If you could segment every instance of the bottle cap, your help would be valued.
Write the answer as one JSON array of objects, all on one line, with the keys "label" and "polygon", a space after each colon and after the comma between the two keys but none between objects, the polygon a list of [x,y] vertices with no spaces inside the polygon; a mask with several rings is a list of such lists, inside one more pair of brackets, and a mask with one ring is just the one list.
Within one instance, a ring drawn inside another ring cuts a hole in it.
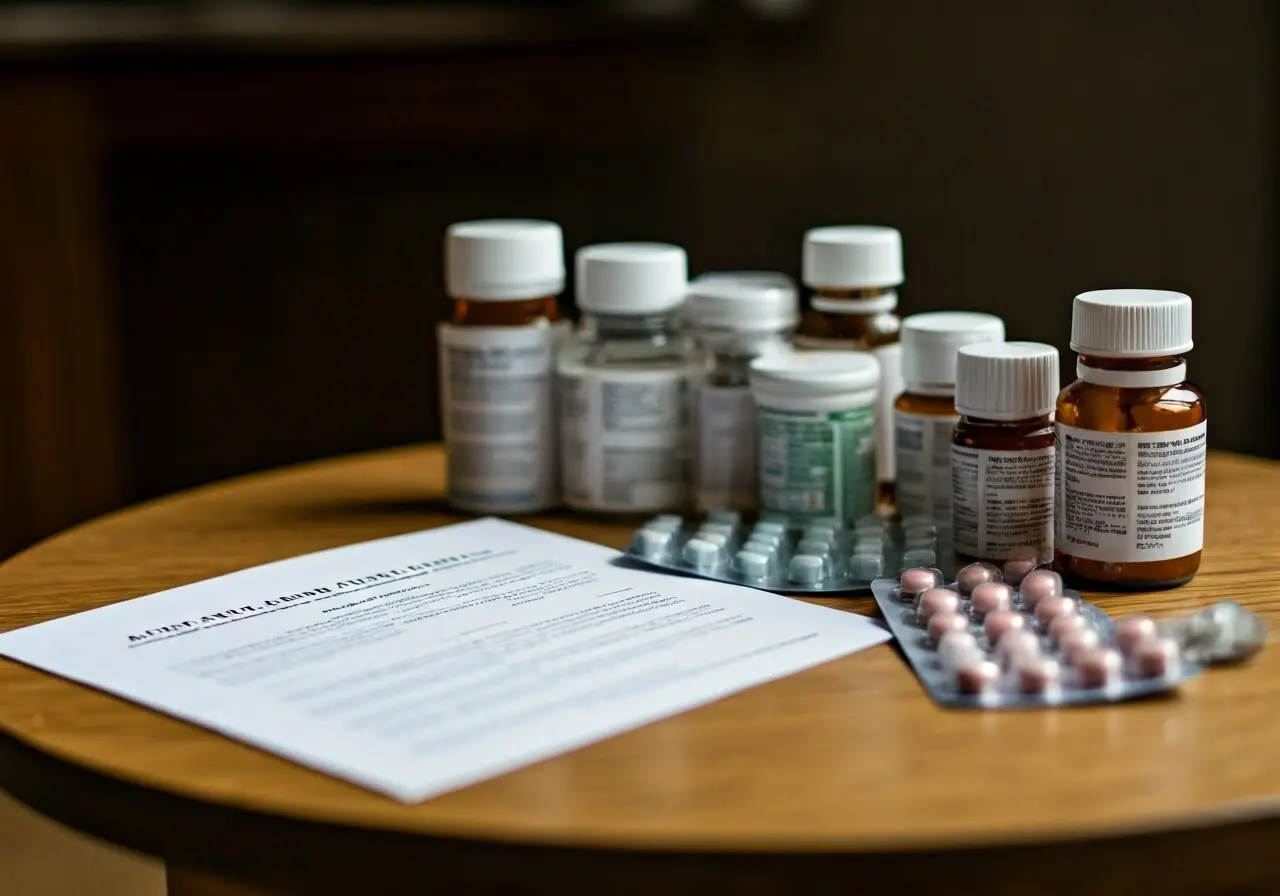
[{"label": "bottle cap", "polygon": [[1070,348],[1080,354],[1119,358],[1155,357],[1180,354],[1193,348],[1191,324],[1191,300],[1188,295],[1171,291],[1140,289],[1114,289],[1086,292],[1076,296],[1074,301]]},{"label": "bottle cap", "polygon": [[753,387],[767,389],[771,391],[805,396],[828,395],[877,389],[880,379],[880,366],[875,357],[866,352],[852,351],[808,351],[789,354],[764,356],[753,361],[750,367],[750,381]]},{"label": "bottle cap", "polygon": [[797,287],[792,279],[778,272],[708,272],[690,282],[684,313],[689,325],[695,328],[722,329],[744,332],[768,332],[793,328],[799,319]]},{"label": "bottle cap", "polygon": [[902,240],[898,230],[884,226],[829,226],[809,230],[804,236],[802,260],[802,280],[808,287],[843,289],[881,288],[895,287],[903,282]]},{"label": "bottle cap", "polygon": [[445,267],[446,289],[450,297],[481,301],[509,301],[555,296],[564,290],[565,270],[561,227],[552,222],[535,220],[495,219],[455,223],[447,228],[445,238]]},{"label": "bottle cap", "polygon": [[1059,354],[1056,348],[1046,344],[1027,342],[990,342],[966,345],[957,351],[955,408],[962,415],[1000,421],[1022,420],[1049,414],[1054,410],[1059,389]]},{"label": "bottle cap", "polygon": [[956,353],[962,347],[969,344],[1005,341],[1005,328],[1002,319],[994,315],[974,312],[929,312],[906,317],[902,322],[900,333],[903,377],[907,391],[948,394],[953,391],[956,378]]},{"label": "bottle cap", "polygon": [[640,314],[656,314],[673,310],[683,303],[687,290],[687,257],[684,249],[674,245],[658,243],[610,243],[583,247],[576,253],[577,293],[578,306],[584,311],[595,313]]}]

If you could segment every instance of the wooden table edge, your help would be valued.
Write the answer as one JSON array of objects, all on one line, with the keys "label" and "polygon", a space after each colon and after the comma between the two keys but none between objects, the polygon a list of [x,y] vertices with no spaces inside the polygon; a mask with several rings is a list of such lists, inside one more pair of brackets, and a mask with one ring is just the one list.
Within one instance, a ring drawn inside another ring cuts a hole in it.
[{"label": "wooden table edge", "polygon": [[[1280,817],[1269,811],[1274,804],[1239,806],[1240,812],[1203,813],[1187,821],[1143,830],[1101,828],[1077,837],[1057,832],[1052,839],[933,844],[876,844],[868,850],[807,840],[781,850],[778,843],[650,842],[562,842],[475,836],[464,832],[427,833],[299,818],[210,802],[124,780],[54,756],[2,733],[0,755],[6,790],[25,805],[69,827],[126,849],[161,857],[171,865],[290,892],[339,892],[351,887],[383,887],[394,893],[425,864],[438,865],[448,883],[483,887],[511,880],[540,880],[553,886],[609,886],[625,874],[681,892],[704,892],[725,875],[752,879],[758,887],[788,887],[804,882],[910,885],[914,883],[991,879],[993,860],[1004,864],[1004,880],[1055,880],[1070,887],[1073,876],[1088,881],[1101,866],[1109,869],[1108,880],[1090,892],[1125,892],[1126,887],[1144,884],[1142,869],[1125,860],[1140,851],[1152,871],[1197,876],[1207,851],[1214,853],[1215,886],[1257,886],[1273,863],[1274,845],[1280,835]],[[361,856],[360,870],[348,879],[335,878],[333,865],[315,863],[316,851],[334,848],[337,833],[344,849]],[[172,820],[161,828],[138,820],[158,816]],[[59,779],[54,787],[40,786],[46,775]]]},{"label": "wooden table edge", "polygon": [[[476,851],[477,861],[518,859],[529,864],[532,872],[550,856],[577,855],[607,876],[633,867],[637,857],[688,872],[687,863],[745,862],[778,868],[794,880],[793,860],[830,862],[878,860],[899,875],[924,856],[945,866],[966,867],[975,856],[1033,855],[1056,864],[1055,856],[1087,846],[1091,854],[1143,841],[1177,865],[1210,845],[1246,865],[1264,859],[1280,828],[1280,795],[1169,817],[1148,826],[1123,825],[1029,831],[1021,838],[1000,836],[938,841],[816,840],[810,836],[790,842],[771,835],[758,840],[736,835],[730,844],[681,836],[673,839],[615,831],[612,836],[592,837],[588,831],[543,839],[528,832],[458,826],[439,830],[363,824],[356,818],[305,818],[247,804],[220,803],[91,766],[75,758],[59,756],[27,742],[0,726],[0,769],[7,790],[39,812],[121,846],[163,856],[194,868],[208,867],[209,853],[191,848],[169,830],[171,842],[159,843],[127,820],[146,804],[166,803],[166,811],[209,815],[195,829],[244,830],[262,827],[262,835],[270,837],[272,827],[288,827],[303,840],[319,842],[340,833],[377,852],[373,844],[384,841],[390,868],[399,850],[443,849],[456,864],[458,850]],[[92,522],[139,513],[215,488],[249,484],[261,477],[297,474],[336,460],[327,459],[251,475],[165,497],[109,514]],[[1274,462],[1215,451],[1214,456],[1241,466],[1275,470]],[[257,880],[272,873],[251,860],[236,873]],[[423,451],[423,445],[348,457],[386,457]],[[78,526],[54,536],[10,559],[5,565],[82,528]],[[40,784],[54,775],[78,781],[78,786]],[[83,799],[96,787],[107,799]],[[154,711],[129,703],[145,713]]]}]

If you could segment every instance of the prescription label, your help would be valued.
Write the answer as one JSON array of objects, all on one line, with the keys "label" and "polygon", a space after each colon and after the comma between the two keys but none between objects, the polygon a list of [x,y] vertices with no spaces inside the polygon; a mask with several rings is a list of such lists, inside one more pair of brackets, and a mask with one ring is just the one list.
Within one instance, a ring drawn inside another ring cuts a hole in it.
[{"label": "prescription label", "polygon": [[950,525],[952,508],[951,439],[958,417],[919,414],[897,411],[894,418],[896,463],[896,494],[899,511],[904,516],[927,516]]},{"label": "prescription label", "polygon": [[553,398],[553,366],[556,349],[566,329],[563,325],[549,324],[521,327],[461,327],[442,322],[438,328],[443,428],[446,441],[449,497],[453,505],[477,512],[516,513],[545,509],[556,504],[557,452]]},{"label": "prescription label", "polygon": [[1160,432],[1124,433],[1100,432],[1057,424],[1059,459],[1057,550],[1075,557],[1112,563],[1159,561],[1183,557],[1203,549],[1207,422],[1189,428]]},{"label": "prescription label", "polygon": [[871,406],[834,412],[762,407],[758,408],[760,498],[761,510],[784,512],[793,515],[836,516],[852,521],[872,512],[875,506],[876,480],[875,408]]},{"label": "prescription label", "polygon": [[685,503],[691,448],[688,376],[681,370],[618,371],[573,367],[559,371],[560,427],[564,499],[569,506],[579,509],[606,512],[649,512],[679,508]]},{"label": "prescription label", "polygon": [[954,536],[955,549],[959,553],[988,560],[1005,560],[1020,547],[1032,547],[1042,552],[1053,544],[1055,447],[1006,452],[953,445],[950,449]]},{"label": "prescription label", "polygon": [[902,369],[901,344],[893,343],[868,349],[861,341],[834,339],[820,337],[796,336],[794,341],[797,349],[822,350],[849,350],[866,351],[876,359],[880,368],[880,382],[878,388],[877,413],[883,424],[877,428],[875,447],[878,477],[881,482],[892,482],[895,478],[894,428],[890,423],[894,418],[894,404],[905,388]]},{"label": "prescription label", "polygon": [[720,386],[704,385],[697,392],[696,481],[696,498],[700,509],[730,508],[740,510],[755,509],[757,494],[757,466],[755,406],[750,388],[746,386]]}]

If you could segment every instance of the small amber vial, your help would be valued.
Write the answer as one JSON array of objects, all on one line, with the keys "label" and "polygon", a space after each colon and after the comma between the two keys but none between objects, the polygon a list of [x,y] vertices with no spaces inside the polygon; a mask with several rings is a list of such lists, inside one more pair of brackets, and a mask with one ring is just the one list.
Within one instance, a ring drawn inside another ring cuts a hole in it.
[{"label": "small amber vial", "polygon": [[802,280],[812,292],[795,337],[796,348],[826,350],[848,349],[869,352],[879,362],[881,370],[876,429],[877,503],[883,506],[894,504],[893,406],[903,387],[899,338],[900,320],[895,312],[898,302],[897,288],[904,282],[902,242],[899,230],[883,226],[833,226],[810,229],[803,241]]},{"label": "small amber vial", "polygon": [[1186,365],[1181,355],[1191,349],[1191,299],[1185,294],[1156,290],[1124,289],[1087,292],[1074,298],[1071,348],[1078,353],[1077,380],[1061,392],[1056,405],[1059,449],[1055,563],[1065,576],[1086,587],[1122,590],[1174,587],[1190,580],[1199,568],[1203,543],[1207,422],[1204,395],[1186,380]]},{"label": "small amber vial", "polygon": [[991,342],[964,346],[957,351],[955,407],[960,416],[951,439],[953,545],[958,559],[1001,562],[1031,549],[1047,562],[1053,547],[1055,436],[1052,416],[1059,383],[1057,349],[1049,345],[1027,342]]},{"label": "small amber vial", "polygon": [[894,435],[897,507],[903,517],[925,517],[948,527],[951,523],[951,439],[958,416],[955,410],[956,355],[961,346],[985,342],[1002,342],[1005,337],[1005,325],[998,316],[976,312],[946,311],[912,315],[902,320],[902,339],[904,390],[895,402]]},{"label": "small amber vial", "polygon": [[553,396],[555,355],[568,324],[560,319],[557,297],[566,282],[561,228],[552,222],[528,220],[484,220],[453,224],[445,236],[446,286],[450,304],[447,320],[439,325],[442,418],[448,462],[448,501],[455,509],[490,514],[521,514],[544,510],[557,505],[558,456]]}]

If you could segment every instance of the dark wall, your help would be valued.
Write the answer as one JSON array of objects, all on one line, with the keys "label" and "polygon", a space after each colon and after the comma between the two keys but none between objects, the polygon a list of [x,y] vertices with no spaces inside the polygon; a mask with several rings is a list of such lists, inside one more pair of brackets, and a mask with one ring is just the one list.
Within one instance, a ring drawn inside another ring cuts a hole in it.
[{"label": "dark wall", "polygon": [[[530,103],[562,106],[563,126],[536,130],[493,122],[481,134],[404,146],[290,146],[198,152],[123,151],[112,167],[112,228],[125,334],[134,479],[141,497],[278,463],[438,436],[433,324],[442,308],[439,236],[449,221],[492,214],[546,216],[563,222],[569,246],[607,239],[660,238],[685,244],[694,269],[765,267],[798,273],[800,236],[808,225],[883,221],[904,230],[908,271],[903,311],[969,307],[1003,314],[1011,336],[1067,344],[1071,296],[1088,288],[1147,286],[1184,290],[1197,301],[1192,375],[1209,393],[1213,447],[1280,456],[1274,415],[1256,415],[1280,382],[1267,360],[1277,326],[1275,269],[1277,90],[1275,17],[1268,2],[932,2],[893,3],[832,2],[811,27],[780,41],[726,33],[707,46],[626,51],[625,74],[612,74],[607,51],[579,52],[584,81],[537,79],[551,60],[529,55],[488,59]],[[485,112],[444,103],[420,114],[475,119]]]}]

